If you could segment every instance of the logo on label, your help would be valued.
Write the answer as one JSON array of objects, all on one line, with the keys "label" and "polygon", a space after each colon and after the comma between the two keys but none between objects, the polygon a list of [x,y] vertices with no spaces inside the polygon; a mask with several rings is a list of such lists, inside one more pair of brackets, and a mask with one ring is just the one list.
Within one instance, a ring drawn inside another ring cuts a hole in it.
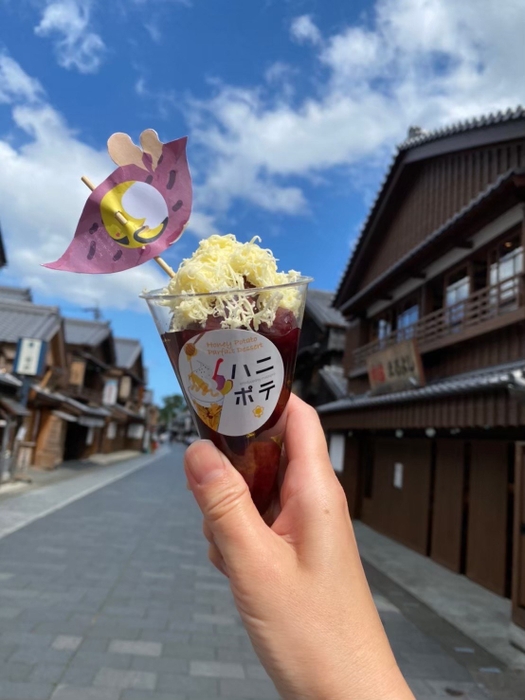
[{"label": "logo on label", "polygon": [[195,411],[201,420],[214,431],[229,436],[239,436],[254,432],[262,427],[271,416],[277,404],[284,381],[284,369],[281,356],[276,346],[266,338],[254,332],[228,329],[203,332],[186,342],[179,355],[179,368],[180,378],[186,393]]}]

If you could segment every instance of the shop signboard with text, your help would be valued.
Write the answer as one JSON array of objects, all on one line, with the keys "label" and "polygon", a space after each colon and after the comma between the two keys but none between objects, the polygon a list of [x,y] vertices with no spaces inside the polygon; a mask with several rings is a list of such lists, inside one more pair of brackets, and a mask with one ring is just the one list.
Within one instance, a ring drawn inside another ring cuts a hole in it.
[{"label": "shop signboard with text", "polygon": [[370,356],[367,360],[367,368],[372,394],[378,394],[404,390],[424,386],[425,382],[421,357],[414,339],[409,339],[390,346]]}]

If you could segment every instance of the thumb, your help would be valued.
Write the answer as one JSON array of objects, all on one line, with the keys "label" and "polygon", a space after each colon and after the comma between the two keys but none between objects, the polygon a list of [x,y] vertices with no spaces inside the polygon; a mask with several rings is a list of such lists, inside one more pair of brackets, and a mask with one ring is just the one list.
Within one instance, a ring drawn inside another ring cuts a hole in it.
[{"label": "thumb", "polygon": [[225,456],[210,441],[202,440],[192,444],[185,453],[185,470],[190,487],[207,523],[211,530],[215,541],[228,567],[234,566],[239,554],[246,557],[268,537],[268,529],[258,512],[251,498],[247,484],[242,476]]}]

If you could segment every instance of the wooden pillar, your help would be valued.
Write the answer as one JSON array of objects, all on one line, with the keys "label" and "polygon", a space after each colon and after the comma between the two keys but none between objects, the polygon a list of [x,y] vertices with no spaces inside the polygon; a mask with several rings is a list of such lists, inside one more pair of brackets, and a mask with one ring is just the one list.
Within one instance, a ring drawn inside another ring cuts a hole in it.
[{"label": "wooden pillar", "polygon": [[516,443],[515,464],[515,484],[514,517],[513,556],[512,579],[512,622],[525,631],[525,443]]}]

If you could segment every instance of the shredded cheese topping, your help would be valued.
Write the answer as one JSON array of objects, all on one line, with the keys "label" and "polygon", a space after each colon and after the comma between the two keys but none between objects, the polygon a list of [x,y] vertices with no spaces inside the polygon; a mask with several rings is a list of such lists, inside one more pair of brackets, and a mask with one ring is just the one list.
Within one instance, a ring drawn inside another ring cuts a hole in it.
[{"label": "shredded cheese topping", "polygon": [[[251,294],[245,283],[250,287],[265,288],[292,283],[300,280],[300,273],[292,270],[287,273],[277,271],[277,261],[270,250],[261,248],[256,242],[261,240],[257,237],[246,243],[238,242],[232,233],[223,236],[213,235],[201,241],[198,248],[190,258],[184,259],[165,290],[165,295],[177,295],[178,299],[166,299],[166,305],[170,306],[173,312],[171,330],[181,330],[196,322],[204,325],[210,315],[221,318],[221,328],[253,327],[256,331],[262,323],[272,326],[278,307],[285,308],[297,314],[301,303],[301,295],[295,286]],[[216,295],[212,292],[224,292]]]}]

